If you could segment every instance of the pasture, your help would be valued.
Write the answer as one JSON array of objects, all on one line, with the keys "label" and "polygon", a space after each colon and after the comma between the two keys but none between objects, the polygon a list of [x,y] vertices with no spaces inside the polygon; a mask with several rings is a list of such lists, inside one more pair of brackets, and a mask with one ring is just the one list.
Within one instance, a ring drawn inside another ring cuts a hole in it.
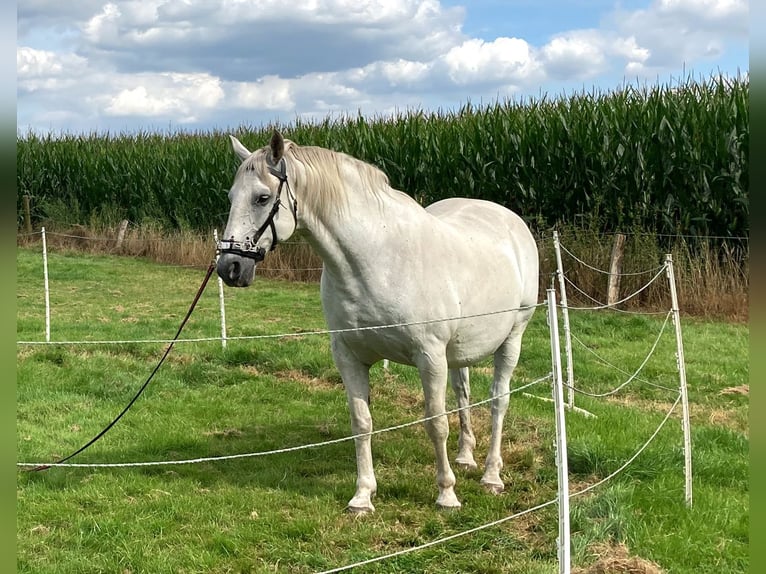
[{"label": "pasture", "polygon": [[[20,573],[111,572],[135,573],[318,572],[415,547],[502,519],[556,498],[553,405],[520,393],[512,395],[503,446],[505,494],[491,497],[479,485],[481,471],[456,471],[463,508],[452,513],[436,510],[433,450],[421,424],[373,436],[378,486],[374,515],[356,516],[343,512],[356,478],[353,444],[349,441],[284,453],[187,464],[102,468],[55,468],[35,474],[19,468],[17,484],[17,568]],[[225,351],[219,341],[177,344],[144,395],[111,431],[71,463],[115,463],[181,460],[260,452],[341,439],[350,435],[346,398],[330,355],[328,336],[310,333],[324,329],[317,284],[269,280],[259,275],[248,290],[226,289],[228,336],[284,335],[279,337],[229,341]],[[747,572],[749,511],[748,326],[682,317],[692,420],[695,505],[685,507],[679,409],[634,463],[605,484],[572,499],[573,566],[583,572],[598,572],[599,564],[633,564],[636,572]],[[134,395],[163,352],[163,343],[128,342],[121,344],[17,345],[17,460],[47,463],[80,447],[106,425]],[[60,251],[49,254],[53,341],[129,341],[172,338],[203,276],[203,269],[154,264],[141,259]],[[551,506],[453,540],[359,568],[360,572],[436,572],[533,573],[556,572],[557,511]],[[567,412],[571,493],[577,492],[614,472],[648,440],[675,401],[675,393],[636,381],[606,400],[577,395],[576,404],[597,415],[594,419]],[[572,330],[598,355],[632,373],[645,358],[662,325],[664,315],[630,315],[611,312],[571,312]],[[371,409],[376,430],[422,418],[423,402],[416,370],[391,363],[388,372],[379,365],[372,369]],[[17,341],[43,341],[45,316],[41,256],[37,249],[17,250]],[[552,369],[545,309],[538,309],[526,334],[513,388],[545,376]],[[575,381],[590,392],[605,393],[627,378],[575,346]],[[678,387],[672,327],[668,327],[641,377],[671,389]],[[181,338],[214,337],[220,333],[217,290],[211,281]],[[489,407],[474,408],[478,461],[483,461],[489,433]],[[473,401],[487,398],[490,362],[472,369]],[[458,417],[451,417],[450,452],[454,457]],[[549,397],[550,386],[544,382],[526,392]],[[448,392],[448,409],[456,403]]]}]

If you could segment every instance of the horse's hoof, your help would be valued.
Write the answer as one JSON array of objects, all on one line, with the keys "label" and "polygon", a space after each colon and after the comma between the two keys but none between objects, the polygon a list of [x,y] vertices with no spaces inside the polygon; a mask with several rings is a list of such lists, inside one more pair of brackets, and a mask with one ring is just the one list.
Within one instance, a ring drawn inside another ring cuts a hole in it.
[{"label": "horse's hoof", "polygon": [[493,483],[482,481],[481,484],[488,493],[495,495],[499,495],[503,494],[504,490],[504,483]]},{"label": "horse's hoof", "polygon": [[374,506],[372,505],[371,501],[362,499],[358,500],[353,499],[347,504],[346,511],[352,514],[361,515],[374,512],[375,510]]},{"label": "horse's hoof", "polygon": [[456,510],[460,508],[461,504],[454,493],[448,494],[442,494],[437,498],[436,505],[440,510]]},{"label": "horse's hoof", "polygon": [[478,467],[477,463],[473,460],[465,459],[455,459],[455,465],[459,468],[465,471],[469,471],[476,470]]},{"label": "horse's hoof", "polygon": [[360,516],[373,513],[375,509],[373,506],[365,507],[351,506],[347,506],[346,509],[347,512],[356,516]]}]

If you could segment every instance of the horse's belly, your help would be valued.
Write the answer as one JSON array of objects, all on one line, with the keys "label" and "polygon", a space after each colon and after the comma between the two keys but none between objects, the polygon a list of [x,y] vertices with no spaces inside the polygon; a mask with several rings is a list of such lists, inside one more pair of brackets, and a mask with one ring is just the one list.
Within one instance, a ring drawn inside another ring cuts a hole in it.
[{"label": "horse's belly", "polygon": [[423,353],[434,354],[444,353],[449,367],[455,368],[473,365],[491,355],[508,338],[515,318],[506,317],[502,318],[463,320],[457,325],[445,323],[425,329],[418,326],[356,331],[351,331],[340,335],[348,347],[362,363],[372,364],[384,358],[404,365],[415,365],[418,357]]},{"label": "horse's belly", "polygon": [[508,317],[504,318],[467,321],[460,325],[446,345],[446,355],[449,368],[455,368],[469,366],[493,354],[508,337],[513,326],[513,321]]}]

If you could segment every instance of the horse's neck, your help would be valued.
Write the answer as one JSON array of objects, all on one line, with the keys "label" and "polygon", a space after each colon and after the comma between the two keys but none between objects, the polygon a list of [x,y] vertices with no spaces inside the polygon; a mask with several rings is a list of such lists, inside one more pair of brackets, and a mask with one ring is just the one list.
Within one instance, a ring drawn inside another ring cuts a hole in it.
[{"label": "horse's neck", "polygon": [[403,255],[407,244],[412,242],[412,234],[419,229],[418,220],[426,215],[424,211],[407,199],[394,193],[382,192],[379,197],[365,189],[348,194],[348,202],[343,212],[307,217],[304,225],[308,240],[323,260],[326,270],[338,278],[354,279],[362,276],[385,260]]}]

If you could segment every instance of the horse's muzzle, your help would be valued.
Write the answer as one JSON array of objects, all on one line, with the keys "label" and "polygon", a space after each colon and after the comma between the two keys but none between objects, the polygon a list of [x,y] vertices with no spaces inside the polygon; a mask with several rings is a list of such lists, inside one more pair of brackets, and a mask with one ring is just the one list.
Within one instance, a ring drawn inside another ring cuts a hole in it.
[{"label": "horse's muzzle", "polygon": [[247,287],[253,282],[255,274],[256,264],[255,258],[247,257],[232,253],[222,252],[219,257],[217,265],[217,272],[219,276],[228,286],[235,287]]}]

